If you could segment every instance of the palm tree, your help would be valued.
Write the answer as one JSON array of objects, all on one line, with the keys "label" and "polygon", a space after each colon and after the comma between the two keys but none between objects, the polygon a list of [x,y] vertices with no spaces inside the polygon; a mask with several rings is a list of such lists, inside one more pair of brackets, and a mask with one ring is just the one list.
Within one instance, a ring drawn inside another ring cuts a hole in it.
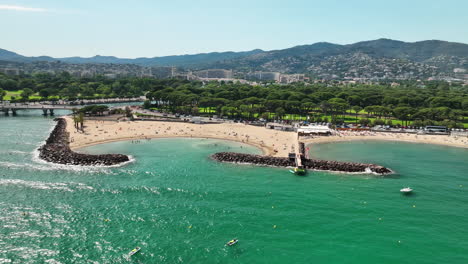
[{"label": "palm tree", "polygon": [[78,130],[79,119],[77,115],[78,111],[78,109],[74,108],[72,110],[73,115],[74,127]]},{"label": "palm tree", "polygon": [[80,127],[81,131],[84,131],[84,113],[82,112],[80,112],[78,116],[78,120],[76,120],[80,123]]},{"label": "palm tree", "polygon": [[358,114],[362,109],[362,107],[358,106],[353,106],[352,109],[355,113],[356,117],[355,115],[356,123],[355,121],[356,125],[358,121]]}]

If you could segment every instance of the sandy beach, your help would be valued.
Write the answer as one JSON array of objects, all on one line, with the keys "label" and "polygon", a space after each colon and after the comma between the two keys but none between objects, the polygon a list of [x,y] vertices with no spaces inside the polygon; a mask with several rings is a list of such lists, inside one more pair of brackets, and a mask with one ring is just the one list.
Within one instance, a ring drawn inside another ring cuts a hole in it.
[{"label": "sandy beach", "polygon": [[236,123],[212,124],[196,124],[176,122],[140,121],[135,121],[131,122],[127,121],[116,122],[110,121],[85,121],[85,126],[84,133],[78,131],[74,128],[72,119],[66,116],[67,124],[67,130],[70,134],[70,145],[72,149],[76,149],[92,145],[109,142],[126,140],[176,137],[213,138],[241,142],[255,146],[261,149],[265,155],[281,157],[287,156],[289,152],[293,151],[297,142],[297,133],[272,130],[259,127]]},{"label": "sandy beach", "polygon": [[374,132],[341,132],[336,135],[325,137],[321,137],[301,138],[301,141],[307,144],[327,143],[345,141],[379,140],[388,141],[395,141],[416,143],[433,144],[449,146],[456,147],[468,148],[468,137],[460,137],[441,135],[421,135],[405,133],[396,133]]},{"label": "sandy beach", "polygon": [[[140,121],[135,121],[131,122],[127,121],[97,121],[91,120],[85,121],[85,133],[76,130],[70,117],[66,117],[67,121],[67,130],[70,134],[70,145],[72,149],[76,149],[92,145],[109,142],[127,140],[176,137],[213,138],[241,142],[255,146],[261,149],[265,155],[280,157],[286,157],[289,152],[293,152],[297,142],[297,134],[293,132],[287,132],[268,129],[260,127],[236,123],[212,124],[196,124],[176,122]],[[359,140],[383,140],[444,145],[448,146],[468,148],[468,137],[459,137],[432,135],[422,135],[398,133],[352,132],[341,132],[335,135],[326,137],[313,137],[301,138],[300,141],[309,144]]]}]

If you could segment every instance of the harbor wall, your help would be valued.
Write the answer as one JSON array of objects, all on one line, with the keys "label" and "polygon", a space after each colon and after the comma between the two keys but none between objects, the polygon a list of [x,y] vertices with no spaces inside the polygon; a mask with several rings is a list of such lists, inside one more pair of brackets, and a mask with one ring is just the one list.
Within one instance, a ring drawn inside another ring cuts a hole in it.
[{"label": "harbor wall", "polygon": [[57,123],[44,145],[39,148],[39,157],[45,161],[59,164],[89,166],[108,166],[115,165],[126,162],[130,160],[128,156],[120,154],[114,154],[94,155],[78,153],[71,150],[69,146],[69,134],[66,130],[67,123],[65,119],[61,118],[56,118]]},{"label": "harbor wall", "polygon": [[[307,169],[339,172],[358,173],[368,173],[370,172],[378,174],[388,174],[392,172],[390,169],[374,164],[348,162],[332,161],[312,159],[307,159],[303,158],[302,161],[303,166]],[[220,162],[239,163],[245,163],[257,165],[280,167],[295,167],[295,161],[288,158],[265,156],[230,152],[222,152],[220,153],[216,153],[212,155],[213,159]]]}]

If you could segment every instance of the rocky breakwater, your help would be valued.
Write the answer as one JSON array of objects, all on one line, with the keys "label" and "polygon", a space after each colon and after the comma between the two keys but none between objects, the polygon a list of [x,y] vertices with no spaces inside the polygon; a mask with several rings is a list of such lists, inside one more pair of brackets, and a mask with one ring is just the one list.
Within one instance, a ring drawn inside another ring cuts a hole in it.
[{"label": "rocky breakwater", "polygon": [[[392,171],[382,166],[371,164],[347,162],[332,161],[309,159],[303,159],[302,163],[306,169],[341,172],[354,173],[365,173],[388,174]],[[288,158],[275,157],[229,152],[222,152],[220,153],[216,153],[212,155],[213,159],[221,162],[238,163],[244,163],[267,166],[282,167],[294,167],[296,163]]]},{"label": "rocky breakwater", "polygon": [[46,141],[46,144],[39,148],[39,157],[46,161],[59,164],[89,166],[106,166],[115,165],[129,161],[129,157],[125,155],[119,154],[92,155],[73,152],[69,146],[69,134],[66,130],[66,120],[62,118],[55,119],[57,124]]},{"label": "rocky breakwater", "polygon": [[368,173],[370,172],[378,174],[388,174],[392,172],[391,170],[385,167],[379,165],[362,163],[348,162],[333,161],[310,159],[303,159],[302,163],[306,168],[311,169],[328,171],[332,171],[354,173]]}]

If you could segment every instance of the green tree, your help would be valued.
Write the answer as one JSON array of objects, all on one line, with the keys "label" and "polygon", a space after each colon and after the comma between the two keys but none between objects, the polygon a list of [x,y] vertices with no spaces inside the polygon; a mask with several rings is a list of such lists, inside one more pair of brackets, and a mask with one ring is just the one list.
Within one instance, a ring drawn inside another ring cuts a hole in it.
[{"label": "green tree", "polygon": [[48,98],[46,97],[50,96],[50,92],[49,89],[42,89],[39,91],[39,95],[43,98]]},{"label": "green tree", "polygon": [[362,109],[362,107],[358,106],[353,106],[352,109],[355,113],[355,118],[356,122],[355,122],[357,125],[358,121],[358,114]]},{"label": "green tree", "polygon": [[0,89],[0,101],[3,101],[4,95],[5,97],[7,93],[6,92],[6,91],[1,88]]},{"label": "green tree", "polygon": [[285,108],[279,107],[275,110],[275,112],[276,116],[281,120],[282,118],[283,120],[283,118],[286,113],[287,112],[283,109]]},{"label": "green tree", "polygon": [[150,100],[146,100],[143,105],[143,108],[146,109],[150,109],[151,107],[151,101]]},{"label": "green tree", "polygon": [[359,122],[361,125],[367,126],[371,123],[370,119],[364,118],[362,119],[360,119]]},{"label": "green tree", "polygon": [[404,122],[407,127],[408,123],[415,111],[413,108],[409,107],[398,107],[393,110],[395,117],[396,117]]},{"label": "green tree", "polygon": [[33,95],[34,93],[34,91],[28,88],[25,88],[21,94],[21,97],[25,100],[29,100],[29,97]]},{"label": "green tree", "polygon": [[11,79],[7,79],[5,80],[1,80],[0,83],[0,88],[1,88],[8,91],[11,90],[15,91],[18,90],[18,85],[17,81]]},{"label": "green tree", "polygon": [[133,117],[132,113],[132,109],[131,111],[130,107],[126,106],[125,109],[125,116],[128,117]]},{"label": "green tree", "polygon": [[78,120],[76,120],[80,123],[80,127],[81,131],[84,131],[84,113],[82,112],[81,111],[78,115]]}]

